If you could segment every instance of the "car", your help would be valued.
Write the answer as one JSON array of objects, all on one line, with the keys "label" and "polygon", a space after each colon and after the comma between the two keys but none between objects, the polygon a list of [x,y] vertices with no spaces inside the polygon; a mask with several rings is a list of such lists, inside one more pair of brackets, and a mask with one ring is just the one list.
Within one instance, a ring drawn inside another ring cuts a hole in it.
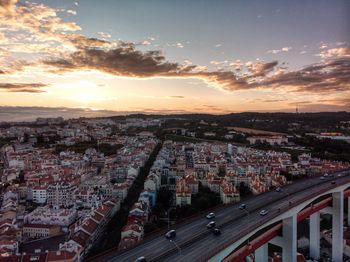
[{"label": "car", "polygon": [[216,223],[215,225],[215,221],[212,221],[210,222],[206,225],[207,229],[211,229],[211,228],[215,227]]},{"label": "car", "polygon": [[176,230],[171,230],[169,231],[165,234],[166,238],[171,239],[169,238],[174,238],[176,235]]},{"label": "car", "polygon": [[214,213],[210,213],[205,217],[208,219],[210,219],[215,218],[215,214]]},{"label": "car", "polygon": [[329,176],[328,173],[326,173],[322,176],[327,177]]},{"label": "car", "polygon": [[214,235],[220,235],[221,233],[220,229],[218,228],[214,228],[212,231]]},{"label": "car", "polygon": [[336,176],[338,177],[342,177],[344,175],[341,173]]},{"label": "car", "polygon": [[246,204],[241,204],[239,207],[240,210],[242,210],[246,209],[247,205],[246,207]]},{"label": "car", "polygon": [[336,184],[336,181],[331,181],[331,184]]},{"label": "car", "polygon": [[147,262],[146,258],[143,256],[142,256],[138,258],[134,261],[137,262]]},{"label": "car", "polygon": [[322,176],[321,175],[320,180],[325,180],[325,178],[326,177]]},{"label": "car", "polygon": [[260,211],[260,215],[263,216],[267,215],[268,214],[268,210],[263,209],[263,210]]},{"label": "car", "polygon": [[276,190],[276,192],[282,192],[282,188],[281,187],[277,187]]}]

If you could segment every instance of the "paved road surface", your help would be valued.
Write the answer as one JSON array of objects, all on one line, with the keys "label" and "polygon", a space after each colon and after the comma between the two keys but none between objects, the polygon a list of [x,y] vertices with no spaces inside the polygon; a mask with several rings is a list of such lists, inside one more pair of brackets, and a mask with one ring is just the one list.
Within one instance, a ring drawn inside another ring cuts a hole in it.
[{"label": "paved road surface", "polygon": [[[282,192],[271,191],[249,199],[245,203],[249,212],[249,225],[247,212],[238,209],[239,203],[223,209],[216,212],[215,222],[221,227],[221,236],[214,236],[210,231],[206,229],[206,225],[210,220],[204,218],[199,218],[188,224],[182,225],[176,229],[177,235],[174,240],[178,246],[171,242],[162,235],[150,240],[146,240],[142,243],[134,248],[122,253],[117,253],[109,258],[109,262],[133,261],[141,256],[146,257],[147,261],[199,261],[213,250],[221,246],[226,242],[228,238],[233,237],[244,230],[251,230],[262,220],[268,221],[278,214],[278,208],[283,208],[289,205],[289,201],[295,202],[299,199],[305,198],[314,192],[320,192],[330,187],[335,187],[339,184],[350,182],[350,176],[338,177],[336,173],[334,178],[329,178],[325,180],[321,180],[317,177],[306,180],[298,181],[284,187]],[[263,217],[258,214],[263,209],[269,210],[269,214]],[[338,184],[332,185],[330,180],[336,180]],[[181,248],[181,257],[179,250],[177,246]],[[103,256],[103,261],[107,258]]]}]

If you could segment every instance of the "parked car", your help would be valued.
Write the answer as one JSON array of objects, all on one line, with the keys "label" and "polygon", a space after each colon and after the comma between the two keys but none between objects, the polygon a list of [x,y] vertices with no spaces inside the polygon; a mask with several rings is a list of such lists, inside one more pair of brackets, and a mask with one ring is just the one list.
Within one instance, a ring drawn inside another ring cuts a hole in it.
[{"label": "parked car", "polygon": [[208,223],[206,227],[208,228],[206,229],[209,229],[214,228],[216,224],[215,225],[215,221],[212,221]]},{"label": "parked car", "polygon": [[246,204],[241,204],[239,207],[240,210],[242,210],[246,209],[247,205],[246,207]]},{"label": "parked car", "polygon": [[142,256],[138,258],[134,261],[137,262],[147,262],[146,258],[143,256]]},{"label": "parked car", "polygon": [[326,177],[322,176],[321,175],[320,180],[325,180],[325,178]]},{"label": "parked car", "polygon": [[171,238],[175,237],[176,235],[176,230],[171,230],[169,231],[165,234],[166,238],[170,239]]},{"label": "parked car", "polygon": [[268,210],[263,209],[263,210],[260,211],[260,215],[263,216],[267,215],[268,214]]},{"label": "parked car", "polygon": [[276,192],[282,192],[282,188],[281,187],[277,187],[276,190]]},{"label": "parked car", "polygon": [[205,217],[208,219],[210,219],[215,218],[215,214],[214,213],[210,213]]},{"label": "parked car", "polygon": [[336,184],[336,181],[331,181],[331,184]]},{"label": "parked car", "polygon": [[221,233],[220,229],[218,228],[214,228],[212,231],[214,235],[220,235]]}]

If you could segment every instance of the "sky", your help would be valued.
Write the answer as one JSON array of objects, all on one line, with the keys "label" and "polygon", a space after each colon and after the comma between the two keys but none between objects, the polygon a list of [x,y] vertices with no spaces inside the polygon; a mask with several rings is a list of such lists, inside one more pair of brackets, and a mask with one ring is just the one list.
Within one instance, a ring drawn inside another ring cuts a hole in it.
[{"label": "sky", "polygon": [[82,0],[78,1],[58,0],[34,1],[0,0],[0,111],[10,108],[71,108],[104,112],[190,113],[194,112],[218,114],[247,111],[278,111],[293,112],[297,106],[300,112],[339,111],[350,111],[350,0],[311,0],[299,1],[277,0],[244,0],[228,1],[180,0],[176,1],[164,0]]}]

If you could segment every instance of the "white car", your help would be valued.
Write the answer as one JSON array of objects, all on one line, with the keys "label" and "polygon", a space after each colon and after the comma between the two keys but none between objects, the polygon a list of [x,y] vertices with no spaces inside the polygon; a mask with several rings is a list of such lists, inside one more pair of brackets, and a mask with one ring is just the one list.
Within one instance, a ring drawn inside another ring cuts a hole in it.
[{"label": "white car", "polygon": [[264,209],[260,211],[260,215],[263,216],[267,215],[268,213],[268,211]]},{"label": "white car", "polygon": [[175,230],[171,230],[169,231],[165,234],[166,238],[171,239],[169,238],[174,238],[176,235],[176,231]]},{"label": "white car", "polygon": [[205,217],[208,219],[210,219],[215,218],[215,214],[214,213],[210,213]]},{"label": "white car", "polygon": [[206,229],[210,229],[215,227],[216,226],[215,221],[212,221],[208,223],[206,227],[208,228]]}]

